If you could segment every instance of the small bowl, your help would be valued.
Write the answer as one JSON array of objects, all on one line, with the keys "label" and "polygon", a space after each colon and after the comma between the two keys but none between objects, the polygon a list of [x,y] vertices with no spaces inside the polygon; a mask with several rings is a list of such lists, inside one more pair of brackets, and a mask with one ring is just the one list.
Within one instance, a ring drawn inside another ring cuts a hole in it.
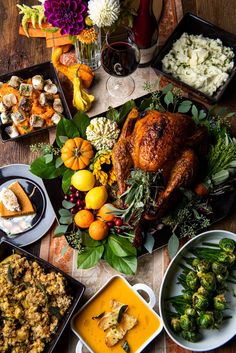
[{"label": "small bowl", "polygon": [[[181,87],[192,91],[197,97],[203,98],[211,103],[217,103],[220,99],[224,93],[229,84],[233,78],[236,72],[236,36],[226,31],[203,19],[191,13],[186,13],[181,20],[154,59],[152,63],[152,67],[156,70],[157,73],[162,75],[166,77],[171,81],[177,84]],[[202,35],[209,38],[214,39],[220,39],[225,47],[231,47],[235,55],[234,60],[234,66],[226,82],[221,86],[218,89],[212,96],[206,94],[175,78],[170,74],[162,70],[162,60],[169,52],[172,48],[174,42],[179,39],[184,32],[195,35]]]},{"label": "small bowl", "polygon": [[[117,275],[111,278],[73,317],[71,321],[71,327],[74,333],[78,336],[79,340],[76,349],[76,353],[82,353],[83,344],[92,353],[106,353],[111,351],[111,349],[106,346],[104,341],[105,333],[98,326],[96,320],[92,320],[92,316],[95,316],[100,313],[105,311],[108,306],[111,299],[116,299],[121,302],[128,305],[131,312],[131,314],[138,318],[138,324],[125,335],[123,342],[126,338],[131,347],[131,351],[138,353],[142,351],[161,331],[163,327],[161,319],[153,309],[156,302],[155,294],[151,288],[144,284],[136,284],[132,287],[123,276]],[[119,341],[112,349],[112,352],[124,352]],[[148,298],[148,302],[143,299],[137,291],[143,291]],[[80,324],[86,322],[86,326],[82,324],[82,330],[85,328],[84,332],[76,325],[77,319]],[[136,348],[132,347],[132,343],[135,339]],[[136,342],[138,338],[141,342]],[[98,339],[95,338],[97,333]],[[94,308],[96,312],[92,312]],[[150,329],[150,333],[146,331]],[[86,315],[89,315],[88,320]],[[93,349],[91,346],[93,344]]]},{"label": "small bowl", "polygon": [[196,352],[203,352],[216,349],[224,344],[235,336],[236,318],[236,301],[234,295],[234,286],[228,282],[229,291],[227,291],[227,301],[230,301],[230,308],[224,311],[226,316],[231,316],[231,318],[224,321],[218,330],[214,330],[206,329],[202,330],[203,337],[199,342],[193,343],[186,340],[174,332],[170,326],[166,313],[166,299],[181,294],[181,290],[183,287],[179,284],[177,284],[177,278],[183,271],[179,265],[184,263],[183,257],[191,257],[192,255],[189,251],[190,249],[200,245],[204,242],[218,243],[220,239],[225,238],[233,239],[236,243],[236,234],[222,230],[212,230],[200,234],[188,242],[181,249],[172,260],[168,267],[162,282],[159,301],[160,313],[163,323],[165,329],[170,338],[177,344],[185,349]]},{"label": "small bowl", "polygon": [[[54,84],[56,84],[62,103],[64,111],[63,116],[69,119],[72,119],[72,117],[64,95],[64,93],[60,83],[58,75],[52,63],[48,61],[46,62],[29,67],[5,74],[0,76],[0,82],[6,82],[10,80],[11,76],[15,75],[23,79],[31,78],[36,75],[42,75],[44,79],[51,79]],[[16,137],[12,138],[5,132],[5,128],[8,124],[2,124],[1,119],[0,120],[0,135],[3,142],[13,141],[17,141],[23,138],[31,136],[48,129],[55,127],[57,125],[53,125],[48,127],[38,128],[31,132],[24,135],[20,135]]]},{"label": "small bowl", "polygon": [[44,269],[46,273],[52,272],[61,273],[65,278],[67,282],[68,291],[73,297],[72,303],[65,314],[61,320],[57,329],[55,333],[50,342],[46,344],[43,353],[52,353],[54,350],[63,332],[75,309],[79,303],[85,290],[85,286],[81,283],[59,269],[54,266],[48,262],[12,244],[5,240],[0,242],[0,262],[13,253],[19,254],[27,258],[28,260],[35,261]]}]

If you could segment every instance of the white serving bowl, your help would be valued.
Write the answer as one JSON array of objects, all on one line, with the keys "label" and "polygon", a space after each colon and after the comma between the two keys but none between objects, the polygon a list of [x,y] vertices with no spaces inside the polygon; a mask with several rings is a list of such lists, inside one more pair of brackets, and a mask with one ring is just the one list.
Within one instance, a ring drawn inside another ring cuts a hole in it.
[{"label": "white serving bowl", "polygon": [[[136,351],[131,353],[139,353],[163,330],[163,325],[161,319],[157,313],[152,309],[156,303],[156,298],[154,293],[152,289],[148,286],[144,284],[140,283],[131,286],[128,282],[124,277],[119,275],[115,275],[109,280],[105,284],[95,295],[90,298],[86,303],[73,317],[71,321],[71,328],[73,332],[77,335],[79,339],[78,343],[76,347],[76,353],[82,353],[83,344],[91,353],[101,353],[101,349],[100,351],[98,347],[98,350],[94,351],[89,345],[81,336],[76,328],[75,321],[77,317],[79,317],[80,313],[94,300],[99,296],[101,292],[108,288],[112,281],[117,278],[121,279],[125,284],[135,295],[159,321],[159,327],[148,338]],[[144,298],[137,291],[144,291],[147,297],[148,297],[148,301],[144,300]]]},{"label": "white serving bowl", "polygon": [[184,263],[183,257],[193,256],[189,251],[190,249],[200,245],[203,242],[207,242],[218,243],[220,239],[225,238],[233,239],[236,243],[236,234],[228,231],[220,230],[212,230],[200,234],[185,244],[172,260],[168,267],[162,282],[159,301],[160,313],[165,330],[173,341],[185,349],[197,352],[202,352],[215,349],[221,346],[235,336],[236,332],[236,299],[234,295],[234,290],[236,293],[236,285],[228,283],[229,290],[226,295],[227,301],[230,301],[230,308],[225,311],[225,315],[232,316],[232,318],[224,321],[219,329],[214,329],[202,330],[203,337],[199,342],[193,343],[186,340],[172,330],[168,321],[165,311],[166,304],[165,299],[181,294],[183,287],[179,284],[177,284],[177,278],[183,271],[179,265],[180,263]]}]

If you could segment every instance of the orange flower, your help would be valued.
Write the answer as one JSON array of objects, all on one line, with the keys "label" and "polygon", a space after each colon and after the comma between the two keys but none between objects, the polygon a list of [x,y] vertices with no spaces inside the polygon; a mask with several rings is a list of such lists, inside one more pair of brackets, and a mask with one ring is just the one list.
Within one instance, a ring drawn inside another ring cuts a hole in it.
[{"label": "orange flower", "polygon": [[89,28],[91,29],[85,29],[81,31],[77,38],[81,43],[88,44],[94,43],[97,39],[97,34],[94,28]]}]

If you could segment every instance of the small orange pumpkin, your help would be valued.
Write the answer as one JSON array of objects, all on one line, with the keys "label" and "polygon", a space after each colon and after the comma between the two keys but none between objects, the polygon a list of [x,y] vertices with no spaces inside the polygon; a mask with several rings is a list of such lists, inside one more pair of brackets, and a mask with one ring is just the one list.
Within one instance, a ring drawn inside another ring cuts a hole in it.
[{"label": "small orange pumpkin", "polygon": [[77,137],[72,139],[68,139],[64,145],[61,150],[61,158],[67,168],[74,170],[84,169],[85,167],[89,165],[90,162],[94,155],[94,154],[91,143],[90,142],[79,137]]}]

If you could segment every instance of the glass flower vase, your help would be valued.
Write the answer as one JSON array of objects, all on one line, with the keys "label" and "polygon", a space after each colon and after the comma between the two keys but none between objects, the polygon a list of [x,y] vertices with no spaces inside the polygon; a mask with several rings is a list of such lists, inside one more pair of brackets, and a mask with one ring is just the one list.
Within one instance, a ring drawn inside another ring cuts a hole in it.
[{"label": "glass flower vase", "polygon": [[94,70],[98,69],[101,65],[101,29],[95,26],[91,27],[83,30],[77,37],[78,39],[75,43],[75,50],[78,63],[85,64],[89,66],[92,70]]}]

